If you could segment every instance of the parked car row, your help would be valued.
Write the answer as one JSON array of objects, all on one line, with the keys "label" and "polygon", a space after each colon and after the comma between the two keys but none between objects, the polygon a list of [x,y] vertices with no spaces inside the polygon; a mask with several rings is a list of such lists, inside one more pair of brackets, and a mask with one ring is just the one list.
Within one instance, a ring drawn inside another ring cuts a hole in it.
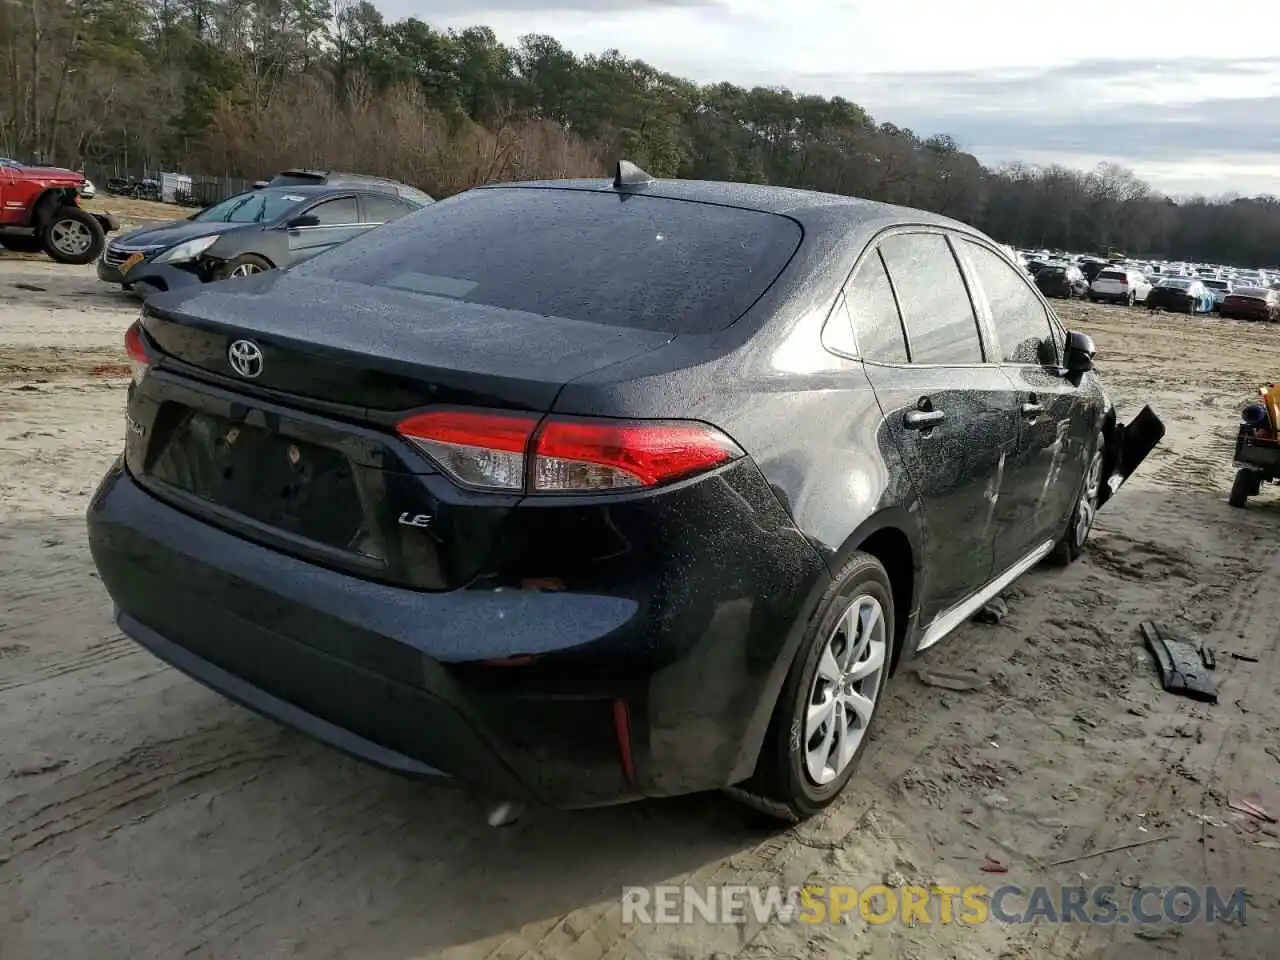
[{"label": "parked car row", "polygon": [[1150,308],[1197,314],[1219,312],[1226,317],[1274,320],[1280,312],[1280,272],[1268,285],[1263,272],[1253,285],[1240,285],[1235,275],[1203,277],[1185,272],[1165,273],[1121,262],[1109,263],[1087,257],[1076,260],[1027,258],[1025,254],[1018,254],[1019,260],[1040,291],[1048,297],[1067,299],[1077,298],[1130,305],[1142,304]]}]

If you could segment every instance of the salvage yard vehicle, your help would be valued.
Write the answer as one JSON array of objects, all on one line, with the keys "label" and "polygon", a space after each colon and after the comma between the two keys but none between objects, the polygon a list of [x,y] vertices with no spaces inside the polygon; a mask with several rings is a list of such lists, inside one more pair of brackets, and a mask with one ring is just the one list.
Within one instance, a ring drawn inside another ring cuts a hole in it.
[{"label": "salvage yard vehicle", "polygon": [[1034,276],[1035,285],[1046,297],[1070,299],[1086,297],[1089,289],[1089,283],[1081,269],[1073,264],[1049,264],[1040,269]]},{"label": "salvage yard vehicle", "polygon": [[1141,272],[1126,268],[1112,268],[1099,271],[1090,285],[1088,300],[1121,303],[1132,306],[1137,302],[1146,300],[1152,288],[1151,284]]},{"label": "salvage yard vehicle", "polygon": [[310,184],[294,186],[267,186],[230,197],[183,219],[132,231],[108,243],[96,269],[99,278],[144,296],[227,278],[242,278],[302,261],[384,223],[420,209],[425,204],[415,196],[401,196],[396,187],[369,180],[358,188],[342,185]]},{"label": "salvage yard vehicle", "polygon": [[104,248],[106,234],[119,228],[119,222],[110,213],[90,213],[79,206],[80,192],[86,182],[83,175],[67,169],[29,166],[9,160],[0,163],[0,245],[12,251],[28,253],[42,251],[58,262],[66,264],[88,264],[99,256]]},{"label": "salvage yard vehicle", "polygon": [[1164,435],[1149,407],[1123,424],[1098,381],[1090,337],[1065,330],[1043,296],[989,237],[961,223],[921,211],[776,186],[658,180],[623,162],[613,179],[488,185],[451,197],[288,270],[151,297],[125,339],[132,366],[125,448],[93,496],[87,517],[92,556],[124,632],[157,656],[229,698],[356,756],[414,777],[464,783],[503,803],[579,807],[720,788],[784,819],[808,818],[832,803],[853,775],[895,669],[945,637],[1041,560],[1069,563],[1083,552],[1096,515]]},{"label": "salvage yard vehicle", "polygon": [[1147,296],[1146,305],[1153,310],[1159,308],[1177,312],[1183,312],[1191,314],[1211,313],[1214,308],[1214,296],[1204,282],[1190,277],[1167,277],[1160,279]]},{"label": "salvage yard vehicle", "polygon": [[1269,321],[1274,322],[1280,319],[1280,291],[1261,287],[1244,287],[1234,288],[1231,293],[1223,298],[1219,311],[1224,318]]},{"label": "salvage yard vehicle", "polygon": [[1264,483],[1280,483],[1280,384],[1270,384],[1259,388],[1259,400],[1249,404],[1242,410],[1235,448],[1234,461],[1238,467],[1228,499],[1230,506],[1244,508],[1249,498],[1259,494]]}]

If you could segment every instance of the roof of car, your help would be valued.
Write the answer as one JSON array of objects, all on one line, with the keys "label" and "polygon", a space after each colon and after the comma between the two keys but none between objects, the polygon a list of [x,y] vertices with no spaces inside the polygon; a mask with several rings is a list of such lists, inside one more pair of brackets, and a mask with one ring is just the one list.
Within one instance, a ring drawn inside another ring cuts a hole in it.
[{"label": "roof of car", "polygon": [[656,179],[642,185],[615,188],[613,179],[572,179],[490,184],[476,189],[527,189],[536,188],[626,193],[731,206],[789,216],[805,226],[820,226],[837,218],[845,229],[856,223],[878,228],[901,223],[939,226],[979,235],[979,231],[961,222],[925,211],[847,196],[780,186],[676,179]]}]

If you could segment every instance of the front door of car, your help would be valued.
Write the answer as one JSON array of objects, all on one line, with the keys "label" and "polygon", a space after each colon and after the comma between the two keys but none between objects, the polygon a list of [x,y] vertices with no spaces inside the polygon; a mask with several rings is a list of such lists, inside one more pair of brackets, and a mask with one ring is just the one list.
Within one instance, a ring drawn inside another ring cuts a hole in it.
[{"label": "front door of car", "polygon": [[[975,313],[947,237],[935,231],[884,236],[864,257],[846,289],[846,300],[858,340],[858,351],[881,408],[884,427],[901,452],[922,507],[924,537],[923,580],[920,593],[920,623],[927,630],[930,622],[980,589],[993,575],[993,522],[1002,484],[1004,463],[1016,448],[1018,424],[1010,383],[998,363],[988,362]],[[898,320],[900,340],[882,335]]]},{"label": "front door of car", "polygon": [[1085,380],[1079,385],[1063,375],[1061,353],[1065,336],[1042,300],[1006,260],[990,247],[973,239],[961,239],[956,243],[980,312],[994,330],[1004,369],[1016,387],[1021,427],[1016,454],[1006,465],[1006,483],[997,511],[994,563],[997,571],[1008,569],[1049,541],[1055,541],[1062,535],[1075,504],[1099,424],[1096,416],[1100,408]]},{"label": "front door of car", "polygon": [[[357,198],[353,195],[324,200],[296,216],[287,230],[291,262],[296,263],[311,257],[364,232],[367,228],[361,221]],[[294,226],[295,221],[302,225]]]}]

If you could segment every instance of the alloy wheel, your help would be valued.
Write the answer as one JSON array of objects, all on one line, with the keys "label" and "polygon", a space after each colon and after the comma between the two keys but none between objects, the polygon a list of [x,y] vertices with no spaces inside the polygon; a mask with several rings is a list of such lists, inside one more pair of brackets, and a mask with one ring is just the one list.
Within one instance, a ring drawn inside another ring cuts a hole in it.
[{"label": "alloy wheel", "polygon": [[245,263],[235,266],[227,275],[232,278],[243,277],[248,277],[262,272],[261,268],[255,264],[251,263]]},{"label": "alloy wheel", "polygon": [[1084,486],[1077,508],[1077,515],[1075,535],[1077,545],[1083,546],[1089,534],[1097,512],[1097,503],[1101,482],[1103,456],[1101,450],[1095,450],[1089,465]]},{"label": "alloy wheel", "polygon": [[93,237],[88,227],[77,220],[67,219],[55,222],[50,228],[49,239],[51,244],[63,255],[73,257],[82,255],[89,249],[93,242]]},{"label": "alloy wheel", "polygon": [[807,705],[804,726],[805,769],[812,782],[820,786],[831,783],[849,766],[869,726],[880,690],[888,647],[884,612],[878,599],[864,594],[853,599],[829,636],[818,662]]}]

